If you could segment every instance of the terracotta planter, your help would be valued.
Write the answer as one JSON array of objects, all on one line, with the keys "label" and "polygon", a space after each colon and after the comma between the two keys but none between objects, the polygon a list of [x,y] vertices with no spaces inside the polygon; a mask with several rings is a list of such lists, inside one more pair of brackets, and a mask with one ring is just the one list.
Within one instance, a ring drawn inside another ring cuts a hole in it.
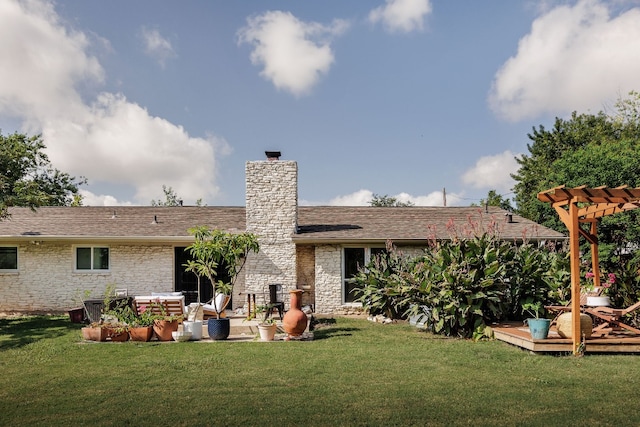
[{"label": "terracotta planter", "polygon": [[301,336],[307,327],[307,316],[301,309],[301,296],[304,291],[297,289],[289,291],[290,295],[291,306],[289,311],[286,312],[282,321],[284,331],[290,336]]},{"label": "terracotta planter", "polygon": [[106,328],[107,330],[108,335],[109,339],[113,342],[123,342],[128,340],[129,338],[129,334],[127,330],[121,331],[117,331],[113,329]]},{"label": "terracotta planter", "polygon": [[82,333],[83,339],[91,341],[106,341],[108,334],[106,328],[96,327],[82,327]]},{"label": "terracotta planter", "polygon": [[129,336],[132,341],[137,341],[146,342],[150,341],[153,334],[153,326],[145,326],[143,327],[134,327],[129,330]]},{"label": "terracotta planter", "polygon": [[173,321],[157,320],[154,321],[153,330],[156,336],[159,341],[171,341],[173,338],[171,333],[178,330],[178,320]]},{"label": "terracotta planter", "polygon": [[273,341],[275,338],[275,334],[277,329],[277,325],[275,324],[259,324],[258,327],[259,332],[261,340],[262,341]]}]

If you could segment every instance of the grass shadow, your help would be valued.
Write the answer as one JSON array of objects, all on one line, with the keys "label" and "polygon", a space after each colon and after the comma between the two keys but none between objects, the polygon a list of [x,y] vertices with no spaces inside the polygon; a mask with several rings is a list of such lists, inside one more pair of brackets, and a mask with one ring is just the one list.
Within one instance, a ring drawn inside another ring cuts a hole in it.
[{"label": "grass shadow", "polygon": [[336,319],[332,318],[319,318],[312,317],[310,325],[310,329],[312,329],[314,334],[314,340],[320,340],[338,336],[351,336],[352,332],[360,330],[359,328],[349,327],[335,327],[336,323]]},{"label": "grass shadow", "polygon": [[38,316],[29,316],[27,317],[21,317],[0,319],[0,351],[19,348],[40,340],[59,337],[68,333],[70,328],[75,328],[79,330],[80,326],[75,326],[71,324],[68,318],[62,317]]}]

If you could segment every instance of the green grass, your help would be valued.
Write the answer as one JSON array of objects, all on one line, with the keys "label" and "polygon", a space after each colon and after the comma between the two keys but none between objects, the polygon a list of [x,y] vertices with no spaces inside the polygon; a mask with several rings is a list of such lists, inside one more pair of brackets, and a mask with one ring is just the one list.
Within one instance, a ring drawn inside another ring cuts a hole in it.
[{"label": "green grass", "polygon": [[459,426],[640,425],[639,385],[640,381],[640,357],[627,355],[553,356],[533,355],[498,341],[476,342],[444,338],[420,332],[407,325],[380,325],[357,319],[339,318],[318,328],[315,341],[183,343],[81,343],[80,328],[63,317],[31,317],[15,319],[0,319],[0,425],[29,425],[198,426],[202,425],[361,426]]}]

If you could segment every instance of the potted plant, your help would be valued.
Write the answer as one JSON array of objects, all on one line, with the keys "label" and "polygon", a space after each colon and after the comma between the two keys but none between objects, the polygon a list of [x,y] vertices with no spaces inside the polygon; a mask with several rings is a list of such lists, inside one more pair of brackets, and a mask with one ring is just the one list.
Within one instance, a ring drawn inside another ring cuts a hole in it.
[{"label": "potted plant", "polygon": [[167,313],[166,309],[159,299],[152,303],[151,306],[146,308],[146,311],[154,311],[152,307],[157,307],[160,313],[160,314],[155,315],[153,322],[153,330],[158,340],[163,341],[170,341],[173,339],[172,332],[178,331],[178,323],[182,320],[183,316],[179,314],[171,314]]},{"label": "potted plant", "polygon": [[133,315],[133,312],[126,300],[114,301],[112,298],[111,293],[107,292],[104,302],[104,312],[102,318],[102,327],[107,330],[107,338],[113,341],[126,341],[129,337],[129,327],[130,321]]},{"label": "potted plant", "polygon": [[142,306],[137,314],[133,309],[130,308],[131,314],[129,325],[129,336],[132,341],[141,341],[145,342],[149,341],[153,335],[153,326],[156,316],[151,309],[146,306]]},{"label": "potted plant", "polygon": [[541,313],[543,313],[544,309],[541,302],[537,301],[536,303],[530,302],[522,304],[523,314],[526,310],[534,317],[532,318],[525,319],[525,324],[528,324],[532,338],[534,339],[546,339],[549,331],[551,320],[544,318],[540,318]]},{"label": "potted plant", "polygon": [[[126,310],[127,306],[126,301],[122,301],[114,302],[111,289],[108,285],[105,295],[101,303],[101,307],[99,317],[90,322],[89,326],[82,328],[82,335],[85,340],[100,341],[105,341],[109,340],[116,341],[123,341],[128,339],[128,326],[126,322]],[[91,319],[92,315],[87,317]]]},{"label": "potted plant", "polygon": [[[246,256],[250,251],[259,252],[259,245],[257,236],[251,233],[244,233],[234,234],[216,229],[212,230],[205,226],[190,228],[188,232],[194,236],[195,242],[187,248],[193,259],[185,264],[186,271],[190,271],[198,276],[198,281],[202,275],[209,280],[213,288],[213,295],[212,302],[217,317],[208,320],[207,327],[210,339],[226,339],[230,331],[230,322],[228,318],[220,318],[226,304],[219,304],[219,296],[223,299],[232,295],[235,281],[246,261]],[[224,269],[229,281],[216,280],[218,275],[218,269]]]},{"label": "potted plant", "polygon": [[258,323],[258,329],[261,341],[272,341],[275,339],[275,335],[277,328],[276,322],[275,318],[270,316],[272,305],[268,303],[267,305],[257,306],[256,309],[256,314],[260,314],[260,319]]}]

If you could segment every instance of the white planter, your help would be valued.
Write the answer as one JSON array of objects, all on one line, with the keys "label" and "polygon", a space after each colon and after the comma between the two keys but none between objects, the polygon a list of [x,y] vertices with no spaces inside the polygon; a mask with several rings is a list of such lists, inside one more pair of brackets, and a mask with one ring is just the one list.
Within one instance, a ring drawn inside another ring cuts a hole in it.
[{"label": "white planter", "polygon": [[183,321],[183,327],[184,331],[188,331],[192,333],[191,340],[201,340],[203,335],[203,321]]},{"label": "white planter", "polygon": [[273,341],[275,337],[277,326],[276,324],[268,324],[264,325],[260,324],[259,323],[258,328],[261,340],[264,341]]},{"label": "white planter", "polygon": [[610,300],[608,296],[588,296],[587,298],[586,305],[589,306],[610,306]]}]

